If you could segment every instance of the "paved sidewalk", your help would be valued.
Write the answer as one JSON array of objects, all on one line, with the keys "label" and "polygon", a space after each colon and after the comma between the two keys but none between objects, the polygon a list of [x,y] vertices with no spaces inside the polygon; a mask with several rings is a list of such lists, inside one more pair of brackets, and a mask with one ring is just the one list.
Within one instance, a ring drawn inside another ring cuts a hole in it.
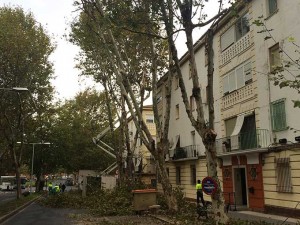
[{"label": "paved sidewalk", "polygon": [[290,218],[285,217],[281,216],[268,214],[250,211],[229,211],[228,214],[231,218],[236,219],[246,220],[251,221],[263,221],[276,224],[285,225],[294,225],[299,224],[300,220],[300,219]]}]

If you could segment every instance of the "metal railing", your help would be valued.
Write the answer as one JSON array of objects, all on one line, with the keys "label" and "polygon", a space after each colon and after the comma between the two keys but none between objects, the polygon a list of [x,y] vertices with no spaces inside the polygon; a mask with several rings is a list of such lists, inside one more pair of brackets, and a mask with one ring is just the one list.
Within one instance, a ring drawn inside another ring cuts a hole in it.
[{"label": "metal railing", "polygon": [[223,192],[224,200],[225,200],[226,210],[224,211],[228,212],[229,210],[232,211],[237,211],[236,203],[235,192]]},{"label": "metal railing", "polygon": [[241,133],[237,135],[227,137],[219,139],[216,140],[216,149],[218,153],[224,153],[233,151],[250,149],[265,148],[269,146],[271,142],[270,138],[270,134],[269,130],[263,129],[258,129],[253,131]]},{"label": "metal railing", "polygon": [[200,147],[199,145],[188,145],[190,146],[180,147],[175,148],[173,159],[173,160],[186,159],[190,158],[194,158],[198,157],[199,153],[198,154]]}]

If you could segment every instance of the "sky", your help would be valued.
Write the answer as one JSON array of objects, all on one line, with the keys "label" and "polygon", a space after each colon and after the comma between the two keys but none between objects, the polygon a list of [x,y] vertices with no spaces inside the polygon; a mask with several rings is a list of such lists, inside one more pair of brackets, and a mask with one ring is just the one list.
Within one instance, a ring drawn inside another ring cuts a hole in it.
[{"label": "sky", "polygon": [[[57,47],[54,53],[51,55],[50,60],[53,62],[55,71],[54,76],[56,77],[52,82],[57,92],[56,96],[60,99],[69,99],[75,96],[79,92],[90,86],[94,86],[95,84],[91,79],[84,78],[79,76],[80,72],[75,68],[76,62],[74,59],[79,52],[79,48],[68,42],[63,36],[65,34],[69,31],[69,24],[76,15],[73,5],[74,0],[0,0],[0,7],[5,5],[8,6],[19,6],[23,8],[25,12],[32,12],[37,21],[42,24],[52,38]],[[218,0],[210,0],[210,8],[205,8],[208,15],[214,15],[218,8]],[[181,43],[179,50],[179,54],[181,55],[185,53],[186,49],[182,43],[186,43],[182,41],[180,36],[178,43]],[[195,41],[203,34],[204,29],[201,29],[201,32],[196,32]],[[96,89],[101,88],[99,84],[96,84]]]},{"label": "sky", "polygon": [[56,50],[50,57],[50,61],[53,61],[55,71],[54,76],[56,77],[52,82],[56,90],[57,94],[56,96],[60,99],[69,99],[75,96],[77,92],[84,90],[87,86],[91,86],[95,83],[91,80],[79,78],[80,71],[74,68],[76,63],[74,59],[79,51],[79,47],[72,45],[62,36],[68,32],[69,27],[68,25],[72,19],[76,14],[71,12],[74,10],[72,5],[74,1],[72,0],[0,0],[0,6],[6,5],[7,6],[19,6],[23,8],[25,12],[32,12],[37,22],[41,23],[53,40],[56,46]]}]

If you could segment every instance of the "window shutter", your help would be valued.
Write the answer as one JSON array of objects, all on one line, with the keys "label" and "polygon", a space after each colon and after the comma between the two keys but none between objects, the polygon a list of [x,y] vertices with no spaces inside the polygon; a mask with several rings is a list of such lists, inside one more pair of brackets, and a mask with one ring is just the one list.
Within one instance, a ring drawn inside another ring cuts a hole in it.
[{"label": "window shutter", "polygon": [[227,30],[221,37],[221,51],[223,51],[235,42],[235,31],[234,27],[236,26],[233,26]]},{"label": "window shutter", "polygon": [[236,80],[235,71],[231,72],[228,76],[229,76],[229,92],[233,92],[232,91],[236,90]]},{"label": "window shutter", "polygon": [[238,67],[240,68],[236,69],[236,73],[237,85],[237,89],[238,89],[244,86],[245,84],[245,78],[244,74],[243,67]]},{"label": "window shutter", "polygon": [[281,130],[286,129],[286,120],[285,105],[285,101],[283,100],[281,100],[274,103],[272,103],[272,109],[271,107],[272,113],[272,126],[274,131],[278,131]]},{"label": "window shutter", "polygon": [[224,95],[228,93],[229,93],[229,76],[225,76],[223,79],[223,93]]},{"label": "window shutter", "polygon": [[249,62],[245,64],[244,67],[245,83],[246,84],[250,81],[252,80],[252,74],[251,70],[252,70],[251,62]]}]

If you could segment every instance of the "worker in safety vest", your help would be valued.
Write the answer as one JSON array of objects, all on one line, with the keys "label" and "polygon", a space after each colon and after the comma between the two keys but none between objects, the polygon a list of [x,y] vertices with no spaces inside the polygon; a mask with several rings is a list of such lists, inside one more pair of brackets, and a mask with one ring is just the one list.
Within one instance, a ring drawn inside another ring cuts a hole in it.
[{"label": "worker in safety vest", "polygon": [[205,206],[205,202],[203,197],[203,193],[201,180],[198,180],[196,186],[197,203],[198,206],[201,198],[202,205]]},{"label": "worker in safety vest", "polygon": [[59,193],[60,192],[60,188],[59,185],[55,185],[54,188],[53,192],[55,193]]}]

